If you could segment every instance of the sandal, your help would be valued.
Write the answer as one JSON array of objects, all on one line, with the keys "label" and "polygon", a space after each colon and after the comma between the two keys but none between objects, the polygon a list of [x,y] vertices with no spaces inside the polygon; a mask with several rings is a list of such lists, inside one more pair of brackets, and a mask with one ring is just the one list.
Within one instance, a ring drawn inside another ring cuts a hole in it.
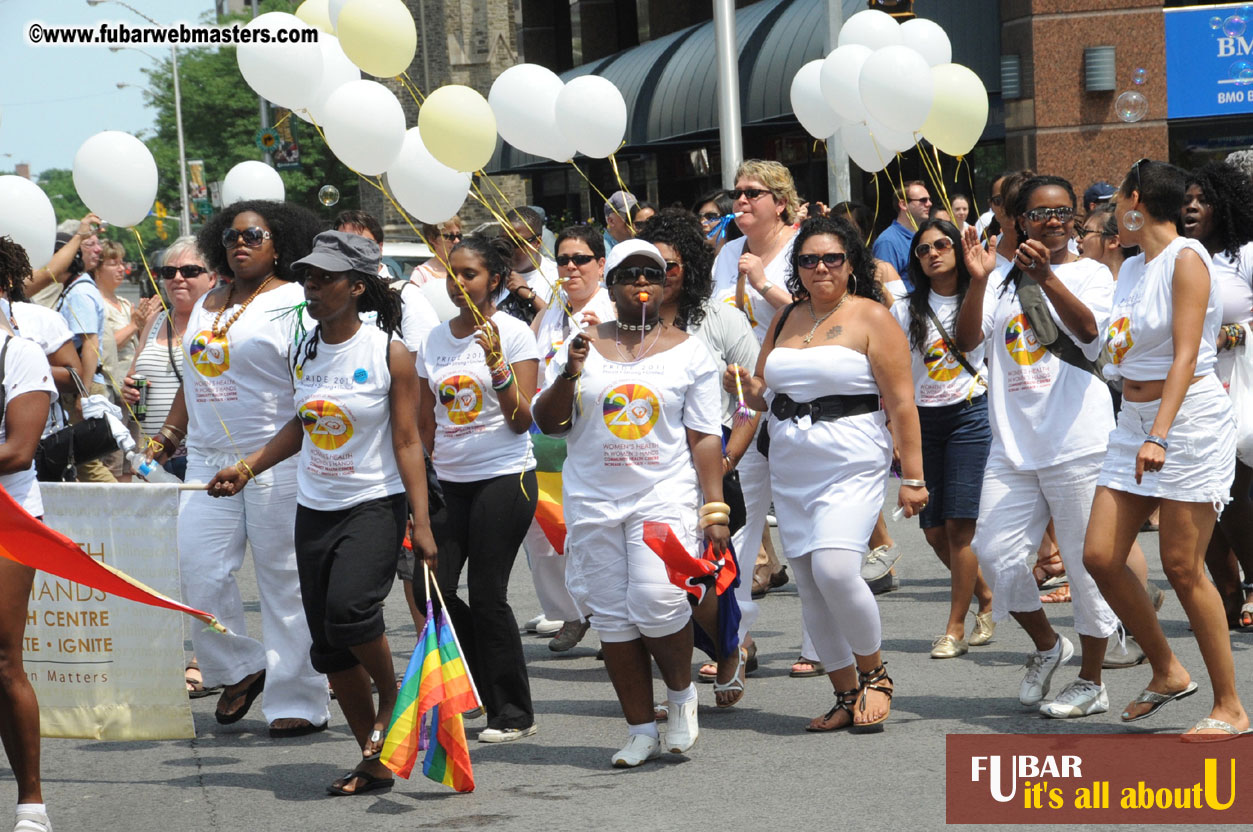
[{"label": "sandal", "polygon": [[[326,788],[329,795],[336,796],[352,796],[380,790],[389,789],[393,786],[394,780],[390,777],[378,777],[356,768],[334,782]],[[358,780],[362,784],[350,791],[343,788],[354,780]]]},{"label": "sandal", "polygon": [[771,587],[772,576],[769,563],[760,563],[755,566],[753,572],[753,580],[751,598],[757,600],[763,597],[770,591]]},{"label": "sandal", "polygon": [[1253,582],[1242,582],[1241,586],[1241,590],[1245,593],[1246,601],[1240,608],[1238,625],[1240,629],[1247,629],[1253,626],[1253,601],[1247,600],[1250,594],[1253,594]]},{"label": "sandal", "polygon": [[859,692],[858,688],[844,691],[833,691],[838,703],[820,718],[822,723],[829,723],[839,711],[843,710],[848,713],[848,722],[842,725],[827,727],[814,727],[819,720],[814,720],[806,727],[805,731],[816,733],[836,731],[851,727],[854,723],[854,717],[852,708],[856,701]]},{"label": "sandal", "polygon": [[703,683],[712,683],[716,681],[717,669],[717,664],[714,662],[705,662],[699,667],[697,675],[697,681]]},{"label": "sandal", "polygon": [[[802,654],[792,665],[789,676],[793,678],[805,678],[821,676],[826,673],[825,669],[822,663],[818,661],[807,659]],[[797,668],[809,668],[799,670]]]},{"label": "sandal", "polygon": [[1069,584],[1064,584],[1059,586],[1049,593],[1040,597],[1042,603],[1068,603],[1072,601],[1071,590]]},{"label": "sandal", "polygon": [[1032,570],[1038,589],[1046,589],[1061,585],[1066,582],[1065,567],[1059,552],[1054,552],[1051,557],[1043,560],[1038,560]]},{"label": "sandal", "polygon": [[[888,707],[886,712],[879,718],[873,721],[858,723],[854,721],[854,728],[864,728],[882,724],[890,715],[890,705],[894,693],[894,684],[892,679],[886,674],[885,661],[877,667],[869,671],[858,670],[859,692],[856,704],[856,708],[864,714],[867,706],[867,691],[872,690],[885,694],[888,699]],[[880,683],[884,682],[893,687],[888,687]]]},{"label": "sandal", "polygon": [[[218,723],[223,725],[232,724],[244,718],[254,702],[262,693],[265,685],[266,671],[262,670],[258,674],[255,680],[244,689],[233,694],[228,694],[225,688],[215,711],[215,717]],[[222,704],[227,703],[233,703],[243,699],[243,704],[235,710],[228,712],[222,711]]]},{"label": "sandal", "polygon": [[745,682],[741,676],[747,657],[748,652],[746,648],[737,648],[737,662],[732,679],[726,683],[721,683],[715,680],[713,686],[715,696],[720,693],[729,693],[736,694],[728,701],[716,703],[718,708],[724,709],[732,707],[742,700],[745,689]]},{"label": "sandal", "polygon": [[208,696],[221,690],[221,685],[206,687],[203,683],[203,677],[197,662],[194,658],[185,668],[185,681],[189,698],[196,699]]},{"label": "sandal", "polygon": [[[371,761],[379,759],[382,753],[384,742],[384,735],[382,731],[378,729],[373,729],[368,739],[366,748],[362,750],[363,761]],[[366,749],[373,748],[372,752]]]}]

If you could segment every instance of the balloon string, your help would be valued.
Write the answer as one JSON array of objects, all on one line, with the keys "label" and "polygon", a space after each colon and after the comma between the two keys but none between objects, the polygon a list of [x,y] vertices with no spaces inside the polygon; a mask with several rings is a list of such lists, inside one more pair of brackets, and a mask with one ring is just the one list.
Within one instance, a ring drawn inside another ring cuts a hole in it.
[{"label": "balloon string", "polygon": [[425,103],[425,99],[417,85],[412,82],[408,75],[407,71],[403,71],[397,78],[405,90],[409,92],[414,101],[420,106]]},{"label": "balloon string", "polygon": [[293,111],[289,109],[278,121],[271,125],[270,129],[276,129],[280,126],[292,116]]},{"label": "balloon string", "polygon": [[943,177],[937,148],[931,147],[936,154],[934,165],[928,157],[927,152],[920,142],[916,142],[915,146],[918,151],[928,175],[939,190],[942,205],[951,215],[952,211],[951,204]]},{"label": "balloon string", "polygon": [[[620,190],[625,193],[630,193],[629,188],[623,180],[620,173],[615,153],[611,153],[608,158],[610,162],[615,178]],[[636,235],[637,231],[632,217],[628,214],[624,216],[619,212],[615,206],[613,211],[617,214],[625,221],[631,232],[632,236]],[[612,204],[608,199],[606,203]]]},{"label": "balloon string", "polygon": [[[899,152],[895,154],[898,170],[898,180],[899,188],[897,200],[903,198],[908,199],[907,193],[903,178],[903,158]],[[917,231],[918,225],[912,214],[907,211],[906,213],[915,232]],[[887,173],[890,183],[890,172]],[[884,166],[886,171],[887,165]]]},{"label": "balloon string", "polygon": [[[614,213],[623,218],[631,229],[633,234],[635,233],[634,229],[633,222],[629,216],[623,216],[607,197],[583,171],[573,159],[569,162],[579,174],[596,193],[601,199],[604,204],[610,206]],[[618,183],[623,191],[627,191],[627,186],[623,183],[619,173],[615,156],[612,154],[608,157]]]},{"label": "balloon string", "polygon": [[[874,203],[874,216],[870,227],[871,229],[870,235],[873,237],[874,233],[873,229],[877,226],[877,218],[880,211],[881,191],[879,176],[879,171],[875,171],[872,176],[876,195]],[[868,238],[865,243],[870,246],[870,239]]]},{"label": "balloon string", "polygon": [[508,200],[487,174],[480,170],[476,172],[480,179],[486,179],[497,191],[505,201],[503,209],[501,203],[490,204],[487,197],[472,178],[471,186],[477,199],[488,211],[501,228],[501,233],[514,242],[516,246],[526,254],[534,270],[541,274],[542,253],[534,249],[528,244],[514,231],[512,222],[506,218],[505,213],[512,209],[508,204]]}]

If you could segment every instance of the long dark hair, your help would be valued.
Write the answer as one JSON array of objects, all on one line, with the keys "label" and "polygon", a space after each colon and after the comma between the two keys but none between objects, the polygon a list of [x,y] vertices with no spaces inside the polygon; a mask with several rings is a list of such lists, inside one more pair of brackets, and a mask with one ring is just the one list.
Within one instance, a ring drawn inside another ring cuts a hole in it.
[{"label": "long dark hair", "polygon": [[1215,161],[1206,164],[1188,176],[1185,188],[1196,185],[1201,189],[1203,199],[1211,208],[1213,234],[1218,243],[1219,250],[1234,258],[1243,245],[1253,240],[1253,181],[1239,169],[1229,163]]},{"label": "long dark hair", "polygon": [[31,273],[31,267],[25,248],[8,236],[2,236],[0,240],[0,287],[10,303],[25,301],[24,286],[25,277]]},{"label": "long dark hair", "polygon": [[[697,215],[698,219],[701,206],[712,202],[720,214],[724,217],[734,213],[734,202],[726,190],[719,189],[706,193],[693,203],[692,210],[693,215]],[[734,221],[727,221],[721,236],[726,242],[744,236]]]},{"label": "long dark hair", "polygon": [[654,215],[637,233],[638,238],[654,244],[661,243],[671,246],[681,257],[683,265],[683,278],[680,290],[675,325],[685,330],[699,326],[705,315],[704,303],[712,296],[712,266],[714,257],[712,248],[706,241],[698,220],[689,212],[680,208],[666,208]]},{"label": "long dark hair", "polygon": [[476,234],[465,237],[451,249],[450,254],[464,249],[474,253],[480,258],[489,274],[498,277],[498,286],[489,289],[489,297],[494,296],[505,283],[512,270],[512,257],[517,246],[505,236],[488,237],[483,235]]},{"label": "long dark hair", "polygon": [[290,265],[312,252],[314,239],[324,228],[323,222],[311,211],[295,203],[260,200],[249,200],[233,203],[212,216],[197,235],[198,248],[203,254],[207,267],[221,275],[234,275],[233,269],[222,241],[222,233],[232,225],[237,215],[247,212],[257,213],[263,218],[271,233],[273,246],[278,257],[274,274],[285,282],[298,279]]},{"label": "long dark hair", "polygon": [[806,300],[810,295],[801,282],[797,259],[806,240],[813,236],[830,235],[840,240],[851,268],[850,280],[853,284],[853,294],[883,303],[883,297],[874,274],[873,260],[857,228],[843,218],[825,217],[817,217],[805,220],[794,239],[789,265],[790,271],[786,284],[795,301]]},{"label": "long dark hair", "polygon": [[[358,271],[348,272],[349,280],[363,284],[365,291],[357,300],[357,312],[375,312],[377,316],[376,325],[390,337],[399,335],[402,316],[402,302],[399,293],[390,289],[376,273],[372,274]],[[316,358],[321,326],[320,321],[304,341],[304,347],[293,359],[293,370],[302,365]]]},{"label": "long dark hair", "polygon": [[911,347],[925,354],[927,347],[929,296],[931,289],[931,279],[925,272],[915,251],[924,232],[935,228],[953,242],[956,262],[958,309],[964,299],[971,277],[962,254],[962,245],[960,232],[952,222],[939,219],[928,219],[921,223],[910,244],[908,270],[915,289],[908,297],[910,320],[908,329]]}]

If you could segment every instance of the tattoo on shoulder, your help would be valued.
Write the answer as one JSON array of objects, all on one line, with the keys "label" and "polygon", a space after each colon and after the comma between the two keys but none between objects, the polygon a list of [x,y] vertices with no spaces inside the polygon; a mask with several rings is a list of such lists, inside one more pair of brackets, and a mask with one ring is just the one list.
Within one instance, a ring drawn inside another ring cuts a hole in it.
[{"label": "tattoo on shoulder", "polygon": [[825,338],[828,340],[835,338],[842,334],[843,328],[841,325],[834,325],[826,331]]}]

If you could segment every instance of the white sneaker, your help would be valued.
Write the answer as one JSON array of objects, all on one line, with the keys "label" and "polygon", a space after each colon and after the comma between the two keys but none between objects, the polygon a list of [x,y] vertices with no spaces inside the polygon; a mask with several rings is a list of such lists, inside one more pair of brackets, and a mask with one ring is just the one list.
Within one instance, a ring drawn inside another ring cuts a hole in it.
[{"label": "white sneaker", "polygon": [[1136,666],[1148,660],[1145,653],[1133,637],[1127,634],[1120,623],[1114,636],[1110,636],[1106,653],[1102,665],[1102,669],[1122,669]]},{"label": "white sneaker", "polygon": [[52,826],[46,812],[34,812],[26,810],[17,812],[14,832],[52,832]]},{"label": "white sneaker", "polygon": [[524,627],[527,632],[545,636],[551,636],[557,633],[565,622],[549,620],[542,614],[527,621]]},{"label": "white sneaker", "polygon": [[666,737],[666,748],[672,753],[681,754],[687,752],[695,743],[699,735],[699,729],[697,719],[697,710],[698,702],[695,697],[679,706],[668,702],[668,715]]},{"label": "white sneaker", "polygon": [[612,756],[611,760],[613,767],[624,768],[636,767],[647,761],[660,757],[660,739],[640,734],[631,735],[626,746]]},{"label": "white sneaker", "polygon": [[1080,717],[1107,712],[1109,708],[1108,696],[1104,684],[1096,684],[1078,677],[1076,680],[1067,685],[1053,701],[1040,706],[1040,712],[1045,716],[1059,719]]},{"label": "white sneaker", "polygon": [[1062,665],[1074,656],[1074,647],[1070,641],[1059,634],[1058,642],[1051,651],[1037,651],[1030,654],[1026,663],[1027,672],[1020,686],[1020,703],[1026,706],[1038,705],[1048,692],[1053,674]]},{"label": "white sneaker", "polygon": [[488,743],[500,743],[511,742],[537,733],[537,725],[533,724],[525,728],[508,728],[504,729],[486,728],[481,731],[477,738],[479,742]]}]

